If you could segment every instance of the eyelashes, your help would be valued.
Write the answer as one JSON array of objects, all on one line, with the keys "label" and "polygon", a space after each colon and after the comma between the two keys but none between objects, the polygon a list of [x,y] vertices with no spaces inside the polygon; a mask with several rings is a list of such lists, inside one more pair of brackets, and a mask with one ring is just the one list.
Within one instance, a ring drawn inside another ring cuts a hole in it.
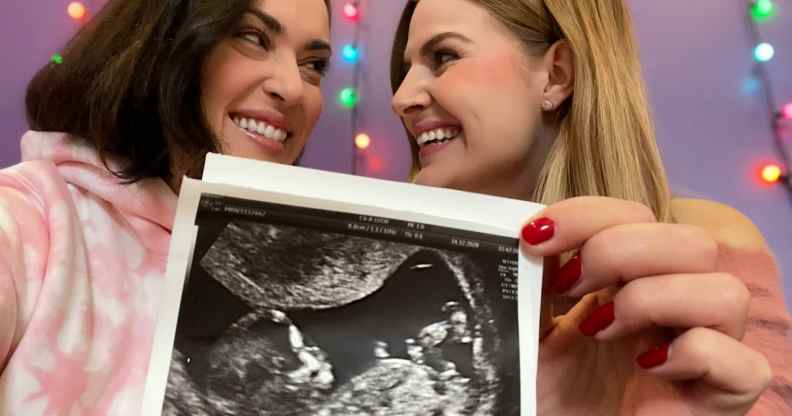
[{"label": "eyelashes", "polygon": [[[435,72],[443,72],[449,64],[453,63],[461,58],[461,54],[451,49],[446,48],[442,48],[429,53],[426,57],[426,62]],[[412,67],[412,63],[405,62],[402,66],[402,73],[406,76],[410,71]]]},{"label": "eyelashes", "polygon": [[303,64],[309,66],[309,70],[317,74],[321,77],[323,77],[327,74],[330,64],[329,59],[313,59],[308,61]]},{"label": "eyelashes", "polygon": [[[273,43],[269,35],[262,30],[250,27],[241,28],[235,36],[266,52],[271,52],[273,49]],[[299,66],[309,71],[314,75],[317,75],[321,78],[325,77],[328,71],[330,64],[329,58],[309,58],[300,63]]]},{"label": "eyelashes", "polygon": [[272,44],[270,37],[266,33],[262,31],[250,28],[245,28],[240,31],[236,36],[255,45],[267,51],[271,50]]},{"label": "eyelashes", "polygon": [[445,48],[443,49],[439,49],[431,53],[431,59],[433,66],[437,69],[442,69],[451,63],[459,59],[461,57],[457,52],[450,49]]}]

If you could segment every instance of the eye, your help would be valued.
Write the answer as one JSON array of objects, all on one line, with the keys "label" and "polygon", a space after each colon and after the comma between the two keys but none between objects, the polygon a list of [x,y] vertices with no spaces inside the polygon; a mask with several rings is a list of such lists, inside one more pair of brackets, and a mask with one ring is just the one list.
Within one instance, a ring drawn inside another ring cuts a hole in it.
[{"label": "eye", "polygon": [[309,58],[299,64],[305,80],[312,84],[319,85],[326,74],[329,67],[329,58]]},{"label": "eye", "polygon": [[247,28],[249,29],[243,29],[237,36],[237,37],[253,44],[265,50],[271,50],[271,41],[267,34],[261,31],[253,29]]},{"label": "eye", "polygon": [[432,52],[432,61],[436,68],[441,68],[452,62],[456,61],[460,58],[459,54],[454,51],[447,49],[439,49],[439,50]]},{"label": "eye", "polygon": [[323,77],[325,76],[329,67],[329,59],[313,59],[303,63],[303,66],[312,71],[318,74]]}]

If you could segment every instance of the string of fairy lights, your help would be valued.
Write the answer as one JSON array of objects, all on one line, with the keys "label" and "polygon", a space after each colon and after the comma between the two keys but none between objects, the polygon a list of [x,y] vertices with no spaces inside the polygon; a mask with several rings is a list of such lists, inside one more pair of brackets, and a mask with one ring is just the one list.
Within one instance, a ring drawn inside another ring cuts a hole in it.
[{"label": "string of fairy lights", "polygon": [[784,135],[786,129],[785,125],[792,121],[792,100],[782,106],[778,104],[768,68],[775,56],[775,49],[771,43],[766,41],[762,34],[762,26],[773,21],[777,13],[777,7],[773,0],[752,0],[748,3],[747,18],[754,46],[753,53],[756,64],[754,71],[766,100],[774,143],[779,158],[778,162],[767,163],[762,166],[760,172],[761,179],[768,184],[778,184],[784,186],[790,193],[792,198],[792,176],[789,171],[792,166],[792,152],[789,141]]},{"label": "string of fairy lights", "polygon": [[[762,26],[773,21],[779,9],[773,0],[748,0],[747,19],[752,37],[756,81],[764,94],[770,117],[771,128],[775,148],[778,154],[778,161],[763,164],[760,168],[760,178],[764,183],[784,186],[792,194],[792,144],[789,139],[784,137],[784,133],[792,130],[787,126],[792,125],[792,100],[780,106],[776,99],[768,68],[776,54],[775,48],[762,37]],[[347,23],[352,25],[352,40],[340,49],[341,58],[352,68],[352,85],[342,88],[338,93],[338,101],[341,106],[349,111],[352,156],[351,161],[351,173],[358,174],[360,162],[372,144],[371,136],[361,130],[360,92],[363,73],[362,33],[366,26],[362,23],[364,11],[362,0],[346,0],[343,4],[343,15]],[[70,18],[80,23],[90,18],[90,11],[83,2],[73,1],[68,4],[67,13]],[[63,64],[63,57],[57,53],[50,58],[53,64]]]},{"label": "string of fairy lights", "polygon": [[342,106],[350,110],[350,130],[354,136],[352,143],[351,174],[357,174],[361,159],[365,156],[365,152],[371,145],[371,137],[360,130],[361,116],[359,107],[361,82],[363,74],[362,57],[362,33],[365,27],[361,22],[363,13],[360,0],[350,0],[344,4],[343,14],[347,21],[353,25],[353,40],[342,47],[341,54],[344,61],[353,66],[353,85],[342,89],[339,94],[339,101]]},{"label": "string of fairy lights", "polygon": [[[66,10],[68,16],[77,23],[80,24],[90,19],[89,9],[82,1],[73,1],[68,4]],[[54,53],[50,58],[51,63],[57,65],[63,64],[64,60],[63,56],[59,53]]]}]

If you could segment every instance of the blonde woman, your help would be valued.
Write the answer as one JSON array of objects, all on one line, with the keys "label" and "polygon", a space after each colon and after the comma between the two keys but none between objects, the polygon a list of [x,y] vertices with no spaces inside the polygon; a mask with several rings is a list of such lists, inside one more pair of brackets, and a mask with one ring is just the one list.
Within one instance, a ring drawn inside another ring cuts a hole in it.
[{"label": "blonde woman", "polygon": [[772,256],[754,225],[735,210],[707,201],[672,198],[655,142],[628,10],[622,0],[424,0],[408,2],[397,32],[392,59],[393,106],[409,133],[414,159],[414,180],[418,183],[543,202],[550,205],[522,230],[524,252],[547,258],[541,339],[538,395],[540,414],[739,415],[752,409],[759,414],[784,414],[790,412],[790,382],[784,358],[792,356],[786,333],[789,325]]}]

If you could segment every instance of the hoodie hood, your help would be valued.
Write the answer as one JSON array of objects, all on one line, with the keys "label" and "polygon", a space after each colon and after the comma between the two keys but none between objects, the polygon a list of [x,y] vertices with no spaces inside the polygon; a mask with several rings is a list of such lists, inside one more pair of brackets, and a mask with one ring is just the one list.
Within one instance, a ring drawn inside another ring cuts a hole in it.
[{"label": "hoodie hood", "polygon": [[[98,197],[114,207],[125,216],[133,227],[145,226],[145,224],[157,226],[171,232],[177,199],[175,192],[160,178],[150,178],[131,184],[124,184],[121,179],[113,175],[101,161],[97,152],[87,141],[64,133],[39,132],[31,131],[23,136],[21,143],[22,161],[51,161],[55,166],[66,182]],[[107,159],[108,166],[115,171],[120,165],[119,161]]]}]

